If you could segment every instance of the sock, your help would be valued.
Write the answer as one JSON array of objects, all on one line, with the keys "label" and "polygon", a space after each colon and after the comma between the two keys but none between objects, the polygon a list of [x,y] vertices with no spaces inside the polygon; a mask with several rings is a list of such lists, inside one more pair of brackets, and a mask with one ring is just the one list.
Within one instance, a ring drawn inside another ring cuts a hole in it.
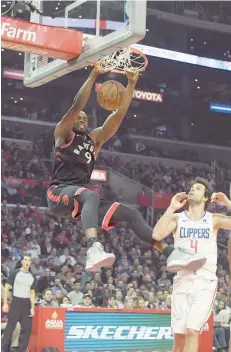
[{"label": "sock", "polygon": [[94,237],[87,239],[87,249],[88,249],[93,246],[93,245],[95,242],[99,242],[98,241],[97,237]]},{"label": "sock", "polygon": [[173,246],[169,246],[167,247],[163,250],[163,254],[168,258],[174,250],[174,247]]}]

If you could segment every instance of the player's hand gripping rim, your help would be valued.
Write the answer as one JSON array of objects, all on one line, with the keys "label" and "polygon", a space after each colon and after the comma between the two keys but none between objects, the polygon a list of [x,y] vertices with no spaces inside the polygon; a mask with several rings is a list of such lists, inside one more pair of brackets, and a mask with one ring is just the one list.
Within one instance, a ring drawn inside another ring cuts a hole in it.
[{"label": "player's hand gripping rim", "polygon": [[125,71],[125,73],[130,83],[131,82],[133,84],[135,84],[137,81],[140,75],[140,72],[136,72],[130,71],[129,69]]},{"label": "player's hand gripping rim", "polygon": [[103,68],[101,66],[100,62],[94,62],[96,63],[92,63],[93,68],[94,66],[93,72],[98,75],[99,74],[101,74],[106,72],[108,71],[103,70]]}]

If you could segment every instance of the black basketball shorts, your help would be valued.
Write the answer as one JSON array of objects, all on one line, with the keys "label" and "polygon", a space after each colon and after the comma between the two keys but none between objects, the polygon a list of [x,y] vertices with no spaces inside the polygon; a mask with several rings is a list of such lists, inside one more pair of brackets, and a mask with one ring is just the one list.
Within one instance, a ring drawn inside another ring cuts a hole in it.
[{"label": "black basketball shorts", "polygon": [[[59,216],[71,220],[76,219],[80,220],[82,207],[84,205],[79,201],[78,196],[84,191],[88,189],[84,186],[68,185],[56,185],[49,188],[47,192],[47,198],[48,206],[51,211],[55,216]],[[98,225],[105,230],[109,230],[116,226],[118,222],[113,222],[113,215],[120,204],[119,202],[112,202],[101,200],[99,206],[98,217],[99,221]]]}]

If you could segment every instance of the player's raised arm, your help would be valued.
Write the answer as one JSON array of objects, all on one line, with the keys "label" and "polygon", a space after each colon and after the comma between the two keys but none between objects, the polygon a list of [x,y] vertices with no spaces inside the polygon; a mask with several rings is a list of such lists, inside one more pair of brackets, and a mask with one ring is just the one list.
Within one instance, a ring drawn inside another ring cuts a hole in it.
[{"label": "player's raised arm", "polygon": [[159,241],[163,239],[176,230],[178,214],[174,214],[176,210],[177,210],[183,207],[187,201],[188,195],[184,192],[182,192],[177,194],[172,198],[171,203],[167,210],[166,211],[156,224],[154,228],[152,236],[155,240]]},{"label": "player's raised arm", "polygon": [[[213,224],[214,228],[218,229],[220,228],[228,230],[231,230],[231,216],[226,216],[222,214],[214,214],[213,217]],[[213,193],[212,197],[211,198],[211,202],[213,202],[226,207],[231,210],[231,202],[225,194],[221,192],[217,193]]]},{"label": "player's raised arm", "polygon": [[72,105],[69,110],[64,116],[60,122],[56,125],[55,132],[55,139],[59,138],[60,137],[65,138],[65,140],[71,139],[72,129],[76,117],[81,112],[79,111],[83,110],[87,103],[94,83],[100,72],[100,69],[96,66],[91,72],[88,78],[79,91],[75,97],[73,101]]},{"label": "player's raised arm", "polygon": [[[214,227],[218,229],[221,228],[229,230],[231,230],[231,216],[227,216],[219,214],[214,214],[213,219]],[[225,206],[229,209],[231,210],[231,200],[229,200],[227,196],[223,193],[219,192],[220,193],[214,193],[211,198],[211,202],[214,202],[221,205]],[[229,285],[231,289],[231,233],[229,239],[228,244],[228,259],[229,263],[230,279]],[[231,186],[230,188],[230,199],[231,197]]]},{"label": "player's raised arm", "polygon": [[91,138],[95,141],[96,147],[98,144],[98,148],[115,134],[118,130],[128,110],[132,100],[134,92],[135,87],[139,76],[139,72],[134,73],[132,72],[126,72],[126,73],[128,80],[128,84],[126,90],[126,96],[124,104],[118,109],[110,115],[109,116],[101,127],[99,127],[92,131],[91,135],[90,133]]}]

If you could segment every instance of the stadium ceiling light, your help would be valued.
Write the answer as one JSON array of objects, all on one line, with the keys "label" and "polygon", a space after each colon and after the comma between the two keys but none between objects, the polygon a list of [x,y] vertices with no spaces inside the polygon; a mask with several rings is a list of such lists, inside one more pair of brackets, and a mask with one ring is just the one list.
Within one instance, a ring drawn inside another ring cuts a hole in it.
[{"label": "stadium ceiling light", "polygon": [[17,103],[16,99],[14,102],[15,103]]},{"label": "stadium ceiling light", "polygon": [[22,55],[22,53],[20,51],[18,55]]},{"label": "stadium ceiling light", "polygon": [[58,7],[56,7],[55,10],[58,10]]},{"label": "stadium ceiling light", "polygon": [[4,51],[4,48],[2,48],[1,51]]},{"label": "stadium ceiling light", "polygon": [[82,18],[82,15],[79,15],[79,18]]},{"label": "stadium ceiling light", "polygon": [[21,98],[20,96],[20,100],[23,100],[22,96]]},{"label": "stadium ceiling light", "polygon": [[205,40],[204,42],[205,46],[207,43]]},{"label": "stadium ceiling light", "polygon": [[200,86],[197,86],[197,89],[200,89]]},{"label": "stadium ceiling light", "polygon": [[149,32],[149,29],[146,29],[146,32]]},{"label": "stadium ceiling light", "polygon": [[134,113],[134,117],[137,117],[136,113],[135,115]]},{"label": "stadium ceiling light", "polygon": [[12,100],[15,98],[11,97],[11,101]]},{"label": "stadium ceiling light", "polygon": [[191,123],[191,126],[194,126],[194,123]]},{"label": "stadium ceiling light", "polygon": [[196,78],[193,80],[196,82],[198,82],[198,79]]},{"label": "stadium ceiling light", "polygon": [[192,37],[191,39],[192,43],[194,40]]}]

